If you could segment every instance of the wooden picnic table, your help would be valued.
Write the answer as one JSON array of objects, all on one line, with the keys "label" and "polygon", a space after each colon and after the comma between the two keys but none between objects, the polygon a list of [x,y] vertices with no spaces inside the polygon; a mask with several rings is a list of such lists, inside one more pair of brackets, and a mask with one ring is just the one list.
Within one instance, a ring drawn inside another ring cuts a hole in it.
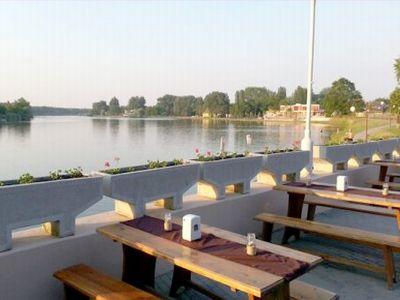
[{"label": "wooden picnic table", "polygon": [[[124,224],[119,223],[98,228],[97,232],[106,237],[121,243],[123,247],[123,281],[140,287],[145,286],[154,287],[154,282],[156,259],[160,258],[169,262],[174,265],[174,274],[171,287],[171,291],[183,286],[192,287],[209,296],[214,296],[208,291],[192,282],[190,278],[192,272],[228,286],[233,290],[237,290],[248,294],[249,299],[289,299],[289,282],[283,277],[199,251]],[[262,241],[256,240],[257,249],[265,250],[277,255],[281,255],[307,263],[310,269],[322,261],[320,257]],[[202,224],[202,232],[211,234],[224,239],[245,245],[246,237],[235,233]]]},{"label": "wooden picnic table", "polygon": [[[307,195],[316,196],[322,198],[358,204],[378,207],[392,209],[395,211],[398,228],[400,231],[400,193],[392,192],[387,196],[383,196],[379,190],[369,188],[353,187],[351,186],[347,191],[343,192],[336,191],[336,185],[318,183],[314,183],[308,186],[303,182],[290,182],[292,183],[281,184],[274,187],[275,190],[283,191],[287,192],[289,196],[287,216],[301,219],[305,196]],[[300,230],[286,227],[283,237],[282,242],[286,243],[291,236],[300,237]]]},{"label": "wooden picnic table", "polygon": [[371,163],[374,165],[380,166],[379,176],[378,180],[381,182],[385,182],[386,180],[385,181],[387,174],[389,166],[390,167],[400,167],[400,160],[398,159],[392,159],[388,160],[378,160]]}]

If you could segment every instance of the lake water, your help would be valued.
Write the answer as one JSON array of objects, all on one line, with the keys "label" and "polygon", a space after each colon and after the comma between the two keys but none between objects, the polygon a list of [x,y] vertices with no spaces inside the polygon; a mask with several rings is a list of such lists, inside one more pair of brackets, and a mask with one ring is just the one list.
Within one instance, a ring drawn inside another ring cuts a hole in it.
[{"label": "lake water", "polygon": [[[250,134],[253,140],[252,151],[261,150],[267,145],[271,149],[282,147],[291,147],[293,141],[302,139],[304,127],[302,123],[247,122],[239,121],[187,119],[161,118],[143,119],[115,119],[80,117],[35,117],[32,122],[6,125],[0,125],[0,180],[13,179],[17,178],[22,174],[28,172],[35,176],[47,176],[50,170],[64,169],[80,166],[87,172],[104,168],[105,161],[109,161],[113,167],[131,166],[145,163],[149,160],[168,160],[176,158],[194,158],[196,147],[202,152],[210,151],[214,152],[219,151],[220,137],[224,135],[226,142],[226,150],[240,152],[246,150],[246,135]],[[321,142],[321,125],[313,125],[312,134],[315,142]],[[111,203],[102,201],[95,209],[100,210],[106,210],[112,208]],[[115,156],[121,158],[118,165],[114,160]]]}]

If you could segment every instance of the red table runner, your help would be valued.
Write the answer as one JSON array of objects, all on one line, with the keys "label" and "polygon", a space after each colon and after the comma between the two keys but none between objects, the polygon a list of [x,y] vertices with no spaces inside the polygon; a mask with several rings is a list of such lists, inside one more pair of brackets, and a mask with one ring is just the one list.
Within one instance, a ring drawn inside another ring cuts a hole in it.
[{"label": "red table runner", "polygon": [[[372,197],[382,198],[390,200],[400,200],[400,194],[396,194],[389,192],[388,196],[383,196],[381,190],[376,189],[374,191],[355,188],[348,188],[345,192],[345,193],[349,193],[357,195],[362,195]],[[306,186],[306,183],[302,182],[290,182],[292,183],[287,183],[284,185],[299,187],[306,187],[312,189],[321,190],[332,191],[336,191],[336,186],[332,186],[319,184],[312,183],[310,186]]]},{"label": "red table runner", "polygon": [[268,251],[257,249],[257,256],[250,256],[246,254],[246,245],[241,244],[220,238],[212,234],[202,233],[202,238],[196,241],[190,242],[182,239],[182,229],[180,225],[173,224],[173,228],[171,232],[164,231],[164,221],[159,219],[148,216],[145,216],[140,218],[128,221],[122,222],[124,224],[171,241],[199,251],[254,268],[283,277],[288,280],[292,280],[305,273],[309,269],[309,264],[295,259],[279,255]]}]

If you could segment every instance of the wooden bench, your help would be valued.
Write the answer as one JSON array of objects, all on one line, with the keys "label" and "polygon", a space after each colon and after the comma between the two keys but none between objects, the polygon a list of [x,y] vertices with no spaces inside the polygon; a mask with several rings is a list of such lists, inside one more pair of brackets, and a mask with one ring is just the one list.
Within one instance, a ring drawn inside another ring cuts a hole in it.
[{"label": "wooden bench", "polygon": [[388,184],[390,190],[399,191],[400,191],[400,183],[390,182],[381,181],[377,180],[367,180],[366,183],[374,188],[382,188],[383,184],[386,183]]},{"label": "wooden bench", "polygon": [[79,264],[56,272],[54,276],[62,282],[64,283],[66,299],[76,300],[85,299],[117,300],[140,299],[160,299],[160,298],[148,292],[139,289],[133,286],[97,271],[90,267],[83,264]]},{"label": "wooden bench", "polygon": [[308,205],[307,216],[307,220],[313,221],[315,216],[316,207],[319,206],[328,207],[337,209],[346,210],[383,216],[388,217],[392,217],[396,218],[396,213],[388,209],[382,208],[371,207],[366,205],[358,204],[352,204],[352,203],[336,201],[319,198],[313,199],[305,199],[303,203]]},{"label": "wooden bench", "polygon": [[389,173],[385,176],[389,178],[389,182],[393,182],[395,178],[400,178],[400,173]]},{"label": "wooden bench", "polygon": [[373,266],[369,264],[354,261],[343,258],[335,257],[319,253],[318,255],[327,260],[337,263],[349,265],[366,269],[370,271],[386,274],[388,288],[392,288],[395,277],[395,270],[393,256],[393,251],[400,251],[400,237],[394,236],[351,228],[326,224],[322,223],[266,213],[256,215],[254,219],[263,222],[263,231],[262,236],[265,241],[271,241],[272,231],[274,223],[305,231],[309,233],[323,236],[337,240],[360,244],[379,249],[383,251],[385,267]]}]

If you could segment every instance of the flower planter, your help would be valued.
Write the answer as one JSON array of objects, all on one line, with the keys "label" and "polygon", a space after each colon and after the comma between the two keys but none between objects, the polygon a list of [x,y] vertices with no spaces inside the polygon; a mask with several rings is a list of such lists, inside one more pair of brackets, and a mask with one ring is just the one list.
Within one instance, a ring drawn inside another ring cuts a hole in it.
[{"label": "flower planter", "polygon": [[289,151],[291,152],[273,153],[269,154],[257,153],[251,155],[261,156],[263,159],[261,172],[257,176],[257,181],[261,183],[275,185],[281,183],[283,179],[281,178],[285,177],[285,181],[295,180],[299,179],[301,170],[306,167],[309,163],[310,159],[310,151]]},{"label": "flower planter", "polygon": [[376,142],[366,142],[368,143],[364,143],[354,144],[354,155],[350,161],[349,164],[350,167],[359,167],[363,165],[367,164],[371,162],[374,155],[378,150],[378,143]]},{"label": "flower planter", "polygon": [[51,181],[46,181],[24,184],[7,185],[0,187],[0,251],[11,249],[11,230],[19,228],[49,222],[45,227],[51,234],[62,237],[73,235],[75,230],[75,219],[77,215],[84,211],[97,202],[102,199],[102,178],[99,176],[88,176],[90,177],[75,178]]},{"label": "flower planter", "polygon": [[253,157],[239,157],[210,161],[201,161],[193,160],[201,165],[200,181],[198,185],[198,194],[218,200],[225,198],[226,192],[226,188],[231,189],[235,192],[246,194],[250,191],[250,181],[260,172],[262,165],[262,156],[255,156]]},{"label": "flower planter", "polygon": [[100,173],[103,177],[103,194],[115,199],[115,211],[120,214],[133,218],[144,216],[146,203],[160,199],[164,207],[170,209],[180,209],[182,205],[183,194],[199,180],[200,166],[197,164],[185,164],[183,165],[171,166],[160,168],[136,171],[112,175],[104,173]]},{"label": "flower planter", "polygon": [[325,145],[317,145],[313,147],[313,158],[314,170],[318,172],[335,172],[338,170],[344,170],[348,168],[348,162],[353,155],[354,157],[354,144],[343,144],[341,145],[331,145],[333,146]]},{"label": "flower planter", "polygon": [[377,159],[382,159],[380,160],[387,159],[391,159],[393,155],[393,152],[397,150],[398,146],[398,139],[388,139],[386,140],[381,140],[377,141],[378,146],[377,153]]}]

